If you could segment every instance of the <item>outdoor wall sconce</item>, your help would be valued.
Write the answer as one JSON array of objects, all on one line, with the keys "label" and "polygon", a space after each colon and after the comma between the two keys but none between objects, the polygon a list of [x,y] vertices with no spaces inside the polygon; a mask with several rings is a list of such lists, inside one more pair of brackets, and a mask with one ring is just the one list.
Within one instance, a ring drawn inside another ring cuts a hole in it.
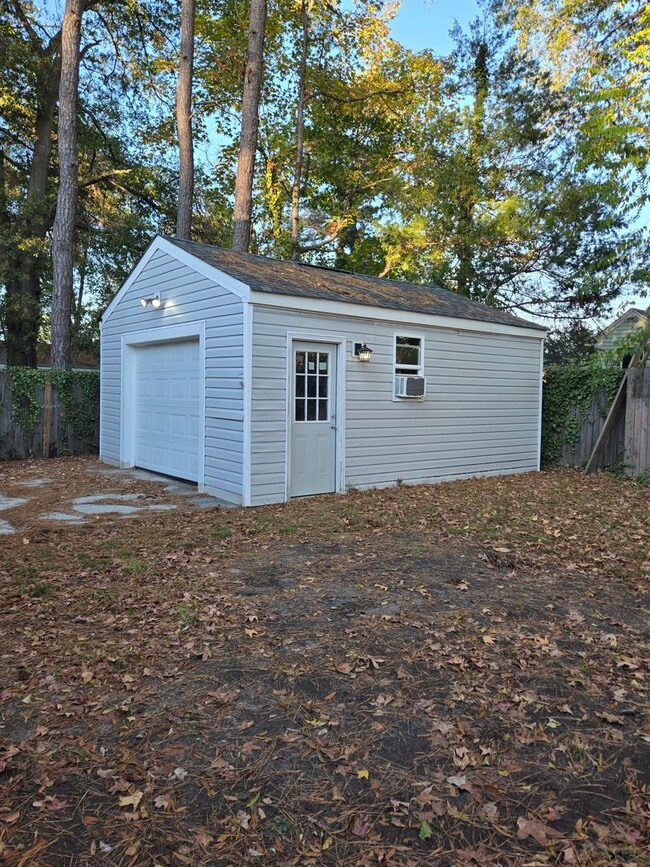
[{"label": "outdoor wall sconce", "polygon": [[354,343],[354,354],[360,362],[366,363],[370,361],[372,356],[373,350],[364,343]]},{"label": "outdoor wall sconce", "polygon": [[141,305],[146,308],[150,303],[154,309],[158,309],[162,306],[162,302],[158,291],[155,295],[148,297],[144,297],[140,299]]}]

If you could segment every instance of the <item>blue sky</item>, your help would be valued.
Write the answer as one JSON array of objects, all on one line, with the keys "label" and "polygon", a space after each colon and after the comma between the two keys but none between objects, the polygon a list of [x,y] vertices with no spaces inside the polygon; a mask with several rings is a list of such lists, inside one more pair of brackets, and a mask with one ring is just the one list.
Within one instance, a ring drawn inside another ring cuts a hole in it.
[{"label": "blue sky", "polygon": [[448,53],[454,45],[448,35],[456,19],[464,28],[479,12],[476,0],[403,0],[392,27],[393,37],[403,45],[415,51],[419,51],[428,48],[440,55]]}]

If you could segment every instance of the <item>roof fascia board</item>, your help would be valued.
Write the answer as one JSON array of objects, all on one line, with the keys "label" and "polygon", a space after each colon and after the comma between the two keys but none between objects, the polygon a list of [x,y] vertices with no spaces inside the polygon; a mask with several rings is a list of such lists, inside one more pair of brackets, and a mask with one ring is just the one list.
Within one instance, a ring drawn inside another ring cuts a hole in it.
[{"label": "roof fascia board", "polygon": [[100,329],[110,316],[119,303],[121,299],[131,287],[138,278],[158,248],[156,245],[158,238],[156,237],[151,242],[122,285],[118,290],[110,303],[102,315],[100,321]]},{"label": "roof fascia board", "polygon": [[149,262],[159,250],[166,253],[208,279],[228,290],[243,300],[248,301],[250,296],[250,289],[247,285],[171,243],[160,236],[156,236],[152,241],[125,281],[115,295],[100,320],[100,328],[143,272]]},{"label": "roof fascia board", "polygon": [[155,241],[160,241],[160,245],[157,249],[162,250],[197,272],[228,290],[245,301],[249,301],[251,293],[250,287],[246,284],[200,258],[188,252],[164,238],[158,236]]},{"label": "roof fascia board", "polygon": [[293,296],[275,295],[266,292],[252,291],[250,299],[255,306],[281,308],[316,314],[324,314],[350,318],[416,325],[494,334],[514,335],[544,340],[548,330],[532,329],[500,323],[408,311],[325,299]]}]

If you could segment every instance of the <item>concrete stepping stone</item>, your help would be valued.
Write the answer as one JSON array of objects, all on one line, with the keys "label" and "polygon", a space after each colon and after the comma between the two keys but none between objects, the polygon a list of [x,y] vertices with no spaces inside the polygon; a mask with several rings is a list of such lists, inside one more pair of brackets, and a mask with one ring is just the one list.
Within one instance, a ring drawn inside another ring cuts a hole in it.
[{"label": "concrete stepping stone", "polygon": [[78,503],[73,506],[76,512],[88,515],[113,514],[131,515],[146,511],[164,511],[176,509],[176,504],[156,504],[137,506],[129,505],[122,503],[104,503],[92,502],[90,503]]},{"label": "concrete stepping stone", "polygon": [[140,510],[136,507],[124,504],[114,503],[110,504],[92,502],[94,503],[80,503],[73,506],[76,512],[83,514],[92,515],[108,514],[112,513],[117,514],[132,514]]},{"label": "concrete stepping stone", "polygon": [[5,496],[0,493],[0,511],[1,511],[17,507],[26,503],[29,502],[29,498],[13,498]]},{"label": "concrete stepping stone", "polygon": [[42,487],[41,486],[51,483],[51,480],[46,478],[38,478],[25,481],[14,481],[11,485],[15,487],[30,488]]},{"label": "concrete stepping stone", "polygon": [[59,512],[43,513],[38,517],[42,520],[53,521],[59,521],[79,525],[87,523],[86,519],[85,519],[78,514]]},{"label": "concrete stepping stone", "polygon": [[188,503],[200,509],[219,508],[225,505],[224,501],[220,500],[217,498],[209,496],[197,496],[199,497],[194,497],[188,500]]},{"label": "concrete stepping stone", "polygon": [[0,519],[0,535],[10,535],[16,532],[15,528],[6,520]]},{"label": "concrete stepping stone", "polygon": [[116,494],[103,494],[77,497],[72,500],[73,506],[96,503],[106,500],[113,500],[130,502],[143,498],[143,494],[136,493],[120,494],[114,493]]},{"label": "concrete stepping stone", "polygon": [[197,486],[189,483],[179,482],[172,482],[165,487],[165,492],[176,495],[184,496],[188,496],[196,495],[197,491]]}]

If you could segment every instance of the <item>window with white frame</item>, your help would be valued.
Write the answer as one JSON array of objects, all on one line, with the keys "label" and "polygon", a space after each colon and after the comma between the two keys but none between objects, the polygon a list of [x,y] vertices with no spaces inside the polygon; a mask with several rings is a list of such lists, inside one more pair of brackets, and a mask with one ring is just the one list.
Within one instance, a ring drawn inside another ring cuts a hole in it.
[{"label": "window with white frame", "polygon": [[423,338],[419,337],[402,335],[395,335],[395,376],[419,376],[423,375]]}]

